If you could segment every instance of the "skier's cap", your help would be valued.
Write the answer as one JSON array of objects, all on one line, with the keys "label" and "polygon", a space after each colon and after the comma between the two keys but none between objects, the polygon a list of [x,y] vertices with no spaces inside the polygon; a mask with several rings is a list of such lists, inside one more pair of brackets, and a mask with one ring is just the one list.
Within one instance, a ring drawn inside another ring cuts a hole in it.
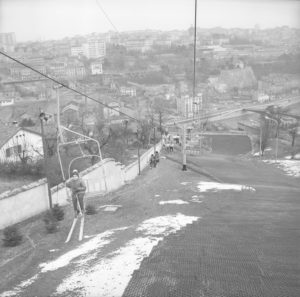
[{"label": "skier's cap", "polygon": [[76,169],[75,168],[72,172],[73,175],[75,175],[79,176],[78,170]]}]

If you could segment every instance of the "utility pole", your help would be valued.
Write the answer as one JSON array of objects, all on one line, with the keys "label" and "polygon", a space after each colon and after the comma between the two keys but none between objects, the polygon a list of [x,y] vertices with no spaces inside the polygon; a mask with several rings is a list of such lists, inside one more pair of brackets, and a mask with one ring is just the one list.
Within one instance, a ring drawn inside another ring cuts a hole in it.
[{"label": "utility pole", "polygon": [[186,161],[186,124],[183,124],[182,129],[183,127],[183,132],[182,147],[183,165],[182,170],[185,171],[187,170]]},{"label": "utility pole", "polygon": [[138,146],[138,172],[139,176],[141,174],[140,161],[140,131],[138,127],[137,129],[137,133],[136,131]]},{"label": "utility pole", "polygon": [[63,143],[63,135],[61,130],[60,121],[60,103],[59,88],[63,87],[61,86],[57,85],[59,86],[54,86],[55,91],[56,90],[57,106],[57,123],[58,133],[58,137]]},{"label": "utility pole", "polygon": [[48,171],[48,156],[46,144],[44,129],[44,121],[46,121],[49,119],[43,111],[41,111],[39,116],[41,125],[41,129],[43,148],[44,162],[46,179],[47,183],[47,188],[48,194],[49,204],[50,210],[52,207],[52,199],[50,187]]},{"label": "utility pole", "polygon": [[156,151],[156,127],[154,126],[153,130],[154,128],[154,155]]},{"label": "utility pole", "polygon": [[159,124],[161,136],[161,141],[162,139],[162,111],[159,111]]},{"label": "utility pole", "polygon": [[[195,4],[194,27],[194,53],[193,70],[193,103],[195,103],[195,98],[196,80],[196,53],[197,35],[197,0],[195,0]],[[194,117],[194,104],[192,104],[192,105],[193,119]]]},{"label": "utility pole", "polygon": [[[192,106],[193,120],[194,118],[194,105],[195,99],[196,79],[196,52],[197,32],[197,0],[195,0],[194,22],[194,52],[193,71],[193,91]],[[183,165],[182,170],[185,171],[187,170],[186,161],[186,124],[183,124],[182,129],[183,127],[183,134],[182,132],[183,137],[182,144],[182,153]]]}]

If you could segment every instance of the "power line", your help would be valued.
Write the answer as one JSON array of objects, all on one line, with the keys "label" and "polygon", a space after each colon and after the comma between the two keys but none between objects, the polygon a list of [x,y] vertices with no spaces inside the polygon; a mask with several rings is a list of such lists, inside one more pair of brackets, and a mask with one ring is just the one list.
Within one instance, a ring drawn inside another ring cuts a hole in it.
[{"label": "power line", "polygon": [[98,0],[96,0],[96,3],[104,15],[108,21],[117,32],[119,32],[115,25],[113,23],[110,19],[108,15],[100,4]]},{"label": "power line", "polygon": [[140,122],[139,120],[135,118],[108,105],[83,93],[73,88],[72,88],[65,84],[61,82],[56,79],[49,76],[43,73],[24,63],[20,61],[1,51],[0,50],[0,54],[27,68],[28,68],[42,76],[64,87],[69,90],[74,92],[82,96],[89,98],[89,99],[98,103],[127,117],[138,122]]}]

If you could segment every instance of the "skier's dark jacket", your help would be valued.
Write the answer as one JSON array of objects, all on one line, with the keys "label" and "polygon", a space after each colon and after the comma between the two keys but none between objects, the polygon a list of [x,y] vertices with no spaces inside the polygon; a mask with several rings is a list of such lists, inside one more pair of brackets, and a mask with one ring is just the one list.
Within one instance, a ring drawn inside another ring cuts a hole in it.
[{"label": "skier's dark jacket", "polygon": [[86,188],[85,184],[81,178],[76,179],[78,180],[72,179],[66,183],[66,186],[71,189],[72,193],[72,196],[75,196],[76,194],[81,195],[83,195],[86,190]]}]

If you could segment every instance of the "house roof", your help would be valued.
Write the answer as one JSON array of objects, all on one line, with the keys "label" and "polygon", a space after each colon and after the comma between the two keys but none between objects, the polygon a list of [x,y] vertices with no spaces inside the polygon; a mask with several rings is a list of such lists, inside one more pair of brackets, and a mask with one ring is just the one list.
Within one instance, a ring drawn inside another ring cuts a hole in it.
[{"label": "house roof", "polygon": [[42,136],[40,135],[42,134],[37,131],[32,130],[25,127],[21,127],[11,126],[0,125],[0,148],[12,137],[20,131],[25,131]]},{"label": "house roof", "polygon": [[61,111],[62,113],[70,109],[72,110],[79,111],[79,105],[78,103],[74,101],[71,101],[69,102],[63,107]]}]

